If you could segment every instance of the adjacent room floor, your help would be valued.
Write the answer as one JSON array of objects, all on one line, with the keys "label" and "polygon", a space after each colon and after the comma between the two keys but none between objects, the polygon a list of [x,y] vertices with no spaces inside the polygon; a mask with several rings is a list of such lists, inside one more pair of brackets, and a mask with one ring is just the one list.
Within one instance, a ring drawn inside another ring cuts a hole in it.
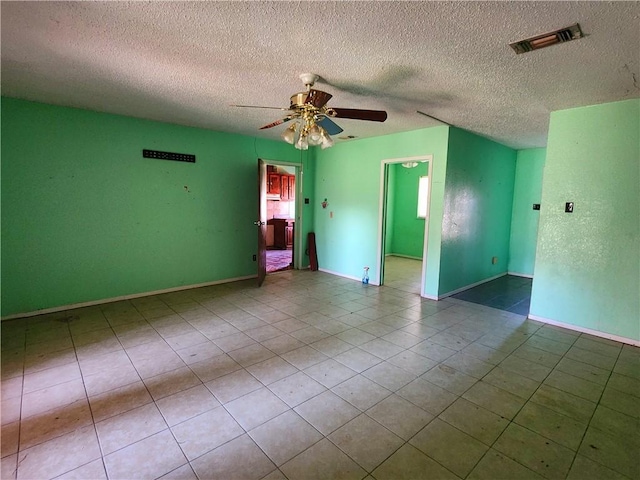
[{"label": "adjacent room floor", "polygon": [[164,478],[203,479],[404,479],[639,478],[640,349],[615,342],[526,320],[524,316],[456,299],[430,301],[392,286],[377,287],[319,272],[291,271],[268,277],[260,290],[251,280],[102,305],[2,323],[2,478],[36,479],[63,478],[102,479]]},{"label": "adjacent room floor", "polygon": [[278,250],[266,250],[266,273],[273,273],[279,271],[286,270],[291,268],[292,260],[292,249]]},{"label": "adjacent room floor", "polygon": [[532,283],[532,279],[517,276],[505,275],[499,278],[464,291],[452,296],[454,298],[471,302],[523,315],[528,315],[530,308],[530,302]]}]

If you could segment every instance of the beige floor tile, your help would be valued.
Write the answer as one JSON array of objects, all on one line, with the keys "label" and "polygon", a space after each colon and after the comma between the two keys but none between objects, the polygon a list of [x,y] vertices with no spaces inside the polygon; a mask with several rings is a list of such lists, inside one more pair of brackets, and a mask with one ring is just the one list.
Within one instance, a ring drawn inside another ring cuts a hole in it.
[{"label": "beige floor tile", "polygon": [[127,385],[138,382],[141,380],[137,370],[131,365],[124,365],[102,370],[100,372],[90,375],[84,377],[84,382],[88,396],[94,396]]},{"label": "beige floor tile", "polygon": [[56,478],[56,480],[107,480],[107,476],[102,458],[101,458],[81,466],[62,475]]},{"label": "beige floor tile", "polygon": [[490,449],[466,478],[469,480],[493,480],[502,479],[507,480],[511,479],[526,480],[542,480],[544,477],[527,468],[502,454],[496,450]]},{"label": "beige floor tile", "polygon": [[356,372],[360,373],[383,361],[382,359],[361,349],[356,347],[342,353],[334,357],[334,359]]},{"label": "beige floor tile", "polygon": [[289,332],[292,336],[296,338],[302,342],[306,344],[310,344],[317,341],[321,340],[330,336],[329,334],[317,328],[312,326],[308,326],[308,327]]},{"label": "beige floor tile", "polygon": [[18,452],[20,428],[20,422],[16,421],[16,422],[4,424],[1,428],[0,439],[1,439],[0,446],[1,456],[3,457],[14,454]]},{"label": "beige floor tile", "polygon": [[598,405],[589,424],[590,428],[595,428],[614,437],[624,438],[632,445],[636,445],[640,450],[640,419],[629,416],[625,414],[609,408],[602,405]]},{"label": "beige floor tile", "polygon": [[509,423],[506,419],[463,398],[459,398],[442,413],[438,418],[445,421],[478,440],[489,446],[496,440]]},{"label": "beige floor tile", "polygon": [[464,352],[459,352],[447,359],[443,364],[467,375],[477,379],[481,378],[493,369],[494,365],[482,361]]},{"label": "beige floor tile", "polygon": [[415,375],[400,368],[387,361],[385,361],[370,368],[362,373],[366,377],[389,390],[395,391],[401,388],[415,379]]},{"label": "beige floor tile", "polygon": [[159,480],[198,480],[198,479],[190,464],[186,464],[160,477],[159,476]]},{"label": "beige floor tile", "polygon": [[608,468],[581,455],[577,455],[573,463],[570,471],[567,477],[567,480],[600,480],[604,479],[611,480],[626,480],[629,478],[617,472]]},{"label": "beige floor tile", "polygon": [[242,427],[248,431],[288,410],[289,407],[274,394],[265,387],[259,389],[227,403],[225,407]]},{"label": "beige floor tile", "polygon": [[504,369],[498,366],[481,380],[525,399],[528,399],[536,390],[539,387],[540,383],[513,372]]},{"label": "beige floor tile", "polygon": [[443,467],[435,461],[427,456],[411,445],[405,444],[387,460],[375,470],[371,473],[376,480],[411,480],[432,478],[442,480],[455,480],[460,478]]},{"label": "beige floor tile", "polygon": [[603,389],[604,389],[603,385],[588,381],[560,371],[555,370],[545,379],[544,384],[566,392],[583,398],[592,402],[599,402]]},{"label": "beige floor tile", "polygon": [[351,458],[367,471],[370,472],[384,461],[404,443],[402,439],[366,415],[362,414],[331,433],[328,438]]},{"label": "beige floor tile", "polygon": [[596,403],[590,401],[563,391],[553,387],[543,384],[540,387],[531,398],[530,401],[539,404],[566,416],[583,423],[589,422],[596,407]]},{"label": "beige floor tile", "polygon": [[[26,356],[24,359],[24,374],[30,374],[40,372],[40,371],[77,362],[76,356],[74,348],[69,348],[67,349],[58,351],[51,353],[42,353],[38,352],[30,356]],[[3,371],[5,367],[3,359]]]},{"label": "beige floor tile", "polygon": [[328,359],[327,356],[309,346],[304,346],[281,355],[283,359],[290,363],[299,369],[305,369],[311,366],[315,365]]},{"label": "beige floor tile", "polygon": [[254,344],[228,352],[229,356],[242,366],[247,367],[268,359],[274,356],[274,353],[259,344]]},{"label": "beige floor tile", "polygon": [[329,390],[325,392],[303,403],[294,409],[299,414],[319,431],[325,435],[329,434],[352,419],[359,415],[360,411],[356,408]]},{"label": "beige floor tile", "polygon": [[212,342],[208,340],[204,343],[200,343],[176,350],[177,355],[178,354],[185,364],[190,365],[225,353]]},{"label": "beige floor tile", "polygon": [[471,376],[465,374],[451,367],[444,364],[440,364],[422,375],[421,378],[441,387],[457,395],[461,395],[462,394],[477,382],[477,379]]},{"label": "beige floor tile", "polygon": [[323,438],[323,435],[320,433],[296,413],[289,410],[259,426],[250,431],[249,434],[257,444],[269,457],[276,465],[280,466],[292,458]]},{"label": "beige floor tile", "polygon": [[508,420],[512,419],[526,402],[523,398],[508,392],[483,381],[479,381],[463,394],[462,397]]},{"label": "beige floor tile", "polygon": [[611,371],[615,365],[617,357],[612,357],[608,355],[604,355],[591,350],[587,350],[580,348],[574,346],[567,351],[565,355],[565,359],[571,359],[594,366],[598,368],[604,369]]},{"label": "beige floor tile", "polygon": [[509,353],[497,350],[487,346],[481,344],[477,342],[474,342],[463,349],[461,352],[467,354],[471,355],[489,364],[496,365],[507,357]]},{"label": "beige floor tile", "polygon": [[146,379],[167,373],[187,366],[177,353],[170,351],[172,352],[162,353],[155,356],[139,360],[132,360],[135,368],[142,379]]},{"label": "beige floor tile", "polygon": [[102,449],[105,455],[132,444],[161,431],[167,429],[167,424],[155,404],[148,404],[96,423],[96,428]]},{"label": "beige floor tile", "polygon": [[269,359],[247,367],[247,370],[264,385],[268,385],[298,372],[298,369],[279,357],[273,357]]},{"label": "beige floor tile", "polygon": [[55,367],[24,376],[23,394],[25,394],[63,383],[82,378],[77,362],[68,364]]},{"label": "beige floor tile", "polygon": [[336,337],[354,346],[358,346],[368,342],[375,339],[376,337],[369,333],[363,331],[357,328],[351,328],[336,335]]},{"label": "beige floor tile", "polygon": [[173,426],[221,405],[204,385],[199,385],[158,400],[156,404],[169,426]]},{"label": "beige floor tile", "polygon": [[552,368],[556,366],[559,361],[561,360],[562,356],[545,351],[526,344],[524,344],[516,349],[513,353],[513,355],[528,361],[532,362]]},{"label": "beige floor tile", "polygon": [[640,399],[640,380],[627,376],[618,374],[614,372],[609,379],[607,386],[607,388],[611,388],[636,397]]},{"label": "beige floor tile", "polygon": [[396,355],[405,349],[387,341],[380,338],[378,338],[363,344],[359,346],[359,348],[380,358],[384,360]]},{"label": "beige floor tile", "polygon": [[47,441],[82,427],[92,424],[91,412],[89,406],[88,400],[85,398],[75,402],[31,417],[21,422],[20,439],[20,449],[22,450]]},{"label": "beige floor tile", "polygon": [[224,408],[218,407],[204,413],[172,427],[171,429],[182,450],[190,461],[243,434],[244,430],[240,426]]},{"label": "beige floor tile", "polygon": [[121,349],[113,352],[87,357],[79,360],[80,367],[83,377],[84,377],[96,374],[103,370],[106,370],[121,367],[125,368],[133,365],[125,351]]},{"label": "beige floor tile", "polygon": [[202,382],[208,382],[215,379],[241,369],[243,367],[240,365],[227,355],[223,354],[212,358],[189,365],[189,367]]},{"label": "beige floor tile", "polygon": [[305,369],[305,373],[326,387],[331,388],[356,375],[356,372],[332,359],[329,359]]},{"label": "beige floor tile", "polygon": [[102,342],[90,344],[76,348],[76,356],[80,361],[87,360],[97,356],[101,356],[110,353],[121,351],[123,351],[123,347],[119,340],[114,338]]},{"label": "beige floor tile", "polygon": [[23,395],[21,416],[23,419],[39,414],[43,414],[49,410],[56,409],[75,402],[82,399],[86,399],[85,387],[81,379],[76,379],[71,381],[34,391],[30,393]]},{"label": "beige floor tile", "polygon": [[609,468],[630,478],[638,478],[640,473],[640,469],[638,461],[638,445],[631,443],[625,438],[618,436],[614,437],[593,427],[589,427],[579,449],[579,454]]},{"label": "beige floor tile", "polygon": [[432,414],[437,416],[459,397],[435,385],[420,378],[418,378],[401,389],[396,392],[399,395],[414,404]]},{"label": "beige floor tile", "polygon": [[611,374],[611,370],[601,368],[579,361],[574,360],[565,356],[556,366],[555,370],[559,371],[602,385],[606,385]]},{"label": "beige floor tile", "polygon": [[92,461],[100,458],[101,454],[96,435],[94,425],[89,425],[30,448],[21,451],[18,457],[19,466],[17,478],[28,480],[44,478],[52,478],[73,470]]},{"label": "beige floor tile", "polygon": [[164,430],[119,450],[104,457],[105,465],[110,479],[140,479],[157,478],[169,472],[186,463],[186,459],[176,441],[169,430]]},{"label": "beige floor tile", "polygon": [[546,478],[564,478],[567,474],[571,465],[575,452],[516,424],[511,423],[493,446],[494,449]]},{"label": "beige floor tile", "polygon": [[459,476],[464,478],[468,475],[489,448],[477,440],[439,419],[435,419],[411,439],[409,443]]},{"label": "beige floor tile", "polygon": [[[197,345],[205,343],[206,344],[211,342],[203,335],[197,331],[192,331],[180,335],[171,337],[166,340],[167,344],[177,351],[183,349]],[[215,344],[210,346],[215,347]]]},{"label": "beige floor tile", "polygon": [[144,383],[154,400],[158,400],[165,397],[189,388],[202,384],[202,382],[193,372],[189,367],[183,366],[183,367],[152,377],[143,379]]},{"label": "beige floor tile", "polygon": [[259,480],[276,468],[266,455],[260,450],[249,436],[245,434],[193,461],[191,465],[200,479],[234,479]]},{"label": "beige floor tile", "polygon": [[212,341],[223,351],[227,353],[241,348],[257,344],[256,340],[255,340],[242,332],[237,331],[234,333],[221,337],[216,338]]},{"label": "beige floor tile", "polygon": [[292,408],[321,393],[327,388],[317,382],[303,372],[298,372],[269,385],[269,389],[288,405]]},{"label": "beige floor tile", "polygon": [[353,348],[353,345],[342,340],[336,337],[330,337],[311,343],[309,346],[323,353],[328,356],[333,357]]},{"label": "beige floor tile", "polygon": [[13,455],[3,456],[0,460],[0,477],[4,480],[15,480],[17,475],[17,454],[11,454]]},{"label": "beige floor tile", "polygon": [[288,334],[280,335],[261,342],[262,345],[278,355],[282,355],[283,354],[294,350],[304,346],[304,343],[303,343]]},{"label": "beige floor tile", "polygon": [[94,422],[98,422],[149,403],[153,401],[146,387],[142,381],[139,381],[134,383],[118,388],[90,398],[89,399],[94,420]]},{"label": "beige floor tile", "polygon": [[640,402],[638,397],[634,395],[631,395],[607,386],[600,401],[600,404],[609,408],[625,414],[635,418],[640,419]]},{"label": "beige floor tile", "polygon": [[15,422],[20,420],[21,416],[21,412],[22,398],[19,396],[7,399],[2,398],[2,401],[0,407],[0,416],[1,424],[3,425]]},{"label": "beige floor tile", "polygon": [[290,479],[296,478],[308,480],[323,480],[329,478],[336,480],[352,480],[361,479],[367,474],[364,470],[343,453],[334,445],[325,438],[283,465],[280,469]]},{"label": "beige floor tile", "polygon": [[218,401],[224,404],[262,387],[263,385],[244,369],[242,369],[218,378],[205,384],[208,389],[214,394]]},{"label": "beige floor tile", "polygon": [[512,421],[524,427],[575,451],[577,450],[585,432],[587,425],[550,409],[529,401]]},{"label": "beige floor tile", "polygon": [[431,414],[416,406],[395,394],[388,397],[366,411],[366,414],[397,435],[405,440],[409,440],[413,436],[434,418]]},{"label": "beige floor tile", "polygon": [[548,375],[551,372],[552,368],[533,362],[528,361],[512,354],[500,363],[500,367],[508,371],[516,373],[522,376],[541,383]]},{"label": "beige floor tile", "polygon": [[385,398],[389,396],[392,392],[361,375],[356,375],[334,387],[332,391],[362,411],[366,410]]},{"label": "beige floor tile", "polygon": [[415,376],[421,375],[437,365],[438,365],[438,362],[418,354],[409,350],[406,350],[386,360],[387,362],[399,367]]}]

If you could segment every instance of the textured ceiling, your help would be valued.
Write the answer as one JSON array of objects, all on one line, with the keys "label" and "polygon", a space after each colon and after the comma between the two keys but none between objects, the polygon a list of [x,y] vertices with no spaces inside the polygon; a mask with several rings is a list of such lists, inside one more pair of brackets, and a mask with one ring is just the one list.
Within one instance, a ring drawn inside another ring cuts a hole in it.
[{"label": "textured ceiling", "polygon": [[[384,123],[340,119],[345,134],[362,138],[434,126],[440,123],[415,112],[422,111],[450,123],[516,148],[545,146],[550,111],[640,97],[640,2],[152,2],[1,2],[1,86],[3,95],[50,103],[276,139],[284,126],[258,132],[259,127],[282,116],[277,110],[232,108],[230,103],[288,107],[290,95],[304,88],[297,75],[310,71],[322,77],[315,87],[333,94],[328,106],[387,110],[390,118]],[[583,39],[516,56],[507,43],[578,22],[587,36]]]}]

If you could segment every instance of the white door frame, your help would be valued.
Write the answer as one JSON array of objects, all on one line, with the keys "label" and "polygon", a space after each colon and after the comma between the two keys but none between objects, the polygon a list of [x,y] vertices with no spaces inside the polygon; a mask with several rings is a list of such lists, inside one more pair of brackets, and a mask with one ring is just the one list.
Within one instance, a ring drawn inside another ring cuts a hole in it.
[{"label": "white door frame", "polygon": [[379,205],[378,228],[378,236],[377,275],[374,284],[380,285],[382,281],[382,266],[384,254],[383,245],[384,222],[387,220],[384,217],[384,210],[386,198],[388,191],[388,186],[385,181],[385,171],[388,165],[409,162],[428,162],[428,184],[427,207],[427,214],[425,218],[425,226],[421,278],[420,297],[426,297],[426,287],[425,278],[427,266],[428,241],[432,182],[433,154],[429,154],[420,156],[386,159],[381,161],[380,186]]},{"label": "white door frame", "polygon": [[294,228],[294,234],[293,243],[294,241],[295,258],[292,258],[294,269],[300,269],[302,264],[302,256],[304,253],[302,250],[302,239],[303,209],[302,187],[303,179],[303,163],[275,160],[263,159],[264,163],[268,165],[291,167],[295,167],[295,216],[296,228]]}]

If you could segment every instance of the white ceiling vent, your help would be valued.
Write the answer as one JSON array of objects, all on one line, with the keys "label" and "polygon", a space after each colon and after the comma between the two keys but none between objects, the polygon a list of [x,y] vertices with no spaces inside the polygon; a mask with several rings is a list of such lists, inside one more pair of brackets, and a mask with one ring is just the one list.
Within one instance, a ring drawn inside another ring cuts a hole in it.
[{"label": "white ceiling vent", "polygon": [[550,32],[509,44],[514,50],[516,54],[520,54],[554,45],[556,44],[578,39],[584,36],[579,24],[577,23],[574,25]]}]

